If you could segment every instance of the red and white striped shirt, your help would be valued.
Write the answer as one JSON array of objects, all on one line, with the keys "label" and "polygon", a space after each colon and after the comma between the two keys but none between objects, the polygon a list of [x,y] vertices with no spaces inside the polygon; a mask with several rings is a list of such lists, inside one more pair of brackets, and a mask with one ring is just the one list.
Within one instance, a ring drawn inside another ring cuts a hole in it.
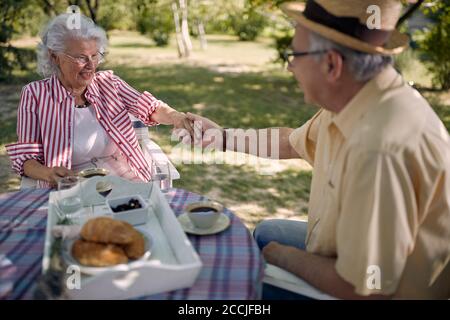
[{"label": "red and white striped shirt", "polygon": [[[74,111],[75,99],[63,86],[54,74],[52,77],[30,83],[23,88],[18,113],[17,128],[18,142],[5,146],[12,163],[12,167],[19,175],[24,175],[23,165],[26,160],[34,159],[48,167],[63,166],[71,169],[72,164]],[[140,93],[110,71],[102,71],[96,73],[85,94],[85,98],[95,109],[96,118],[112,140],[126,157],[131,168],[135,175],[146,182],[151,178],[150,170],[140,147],[129,116],[131,114],[147,125],[157,125],[150,117],[161,102],[147,92]],[[38,186],[49,186],[45,181],[39,181]]]}]

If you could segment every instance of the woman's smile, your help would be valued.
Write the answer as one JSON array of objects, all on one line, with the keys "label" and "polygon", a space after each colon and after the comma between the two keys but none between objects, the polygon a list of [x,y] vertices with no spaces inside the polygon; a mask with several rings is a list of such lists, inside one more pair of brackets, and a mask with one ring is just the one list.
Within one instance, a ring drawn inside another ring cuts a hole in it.
[{"label": "woman's smile", "polygon": [[91,80],[94,74],[94,70],[82,70],[79,74],[82,79],[86,81],[87,81]]}]

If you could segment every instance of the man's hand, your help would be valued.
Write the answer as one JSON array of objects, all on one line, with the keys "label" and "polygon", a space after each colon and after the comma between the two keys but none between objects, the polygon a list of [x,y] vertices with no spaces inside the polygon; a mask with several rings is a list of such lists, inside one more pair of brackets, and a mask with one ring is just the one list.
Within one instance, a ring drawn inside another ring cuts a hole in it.
[{"label": "man's hand", "polygon": [[221,129],[221,126],[209,119],[208,118],[188,112],[187,115],[188,118],[192,121],[197,121],[201,123],[202,125],[202,132],[204,132],[209,129],[215,128],[217,129]]},{"label": "man's hand", "polygon": [[190,120],[185,113],[181,112],[177,112],[172,114],[172,122],[174,127],[174,131],[185,132],[187,131],[191,137],[194,136],[194,126],[193,121]]},{"label": "man's hand", "polygon": [[[223,130],[221,126],[209,119],[198,115],[187,112],[187,116],[194,124],[194,135],[191,135],[191,139],[190,142],[195,145],[200,145],[204,147],[213,145],[215,149],[219,149],[222,150],[223,142],[222,140],[223,136]],[[183,141],[187,141],[185,138]]]},{"label": "man's hand", "polygon": [[59,179],[62,177],[74,175],[76,174],[71,170],[70,170],[65,167],[61,166],[56,166],[58,167],[53,167],[48,169],[47,178],[46,180],[49,182],[52,187],[56,187]]},{"label": "man's hand", "polygon": [[393,296],[374,294],[367,296],[356,295],[354,286],[342,278],[337,272],[335,268],[336,258],[317,255],[294,247],[288,246],[272,241],[263,248],[262,252],[266,261],[271,264],[286,270],[301,278],[310,284],[323,292],[342,299],[388,299]]},{"label": "man's hand", "polygon": [[285,268],[287,263],[289,259],[289,253],[288,255],[289,249],[290,247],[286,246],[274,241],[270,241],[263,249],[262,252],[265,259],[268,263],[272,264],[281,268]]}]

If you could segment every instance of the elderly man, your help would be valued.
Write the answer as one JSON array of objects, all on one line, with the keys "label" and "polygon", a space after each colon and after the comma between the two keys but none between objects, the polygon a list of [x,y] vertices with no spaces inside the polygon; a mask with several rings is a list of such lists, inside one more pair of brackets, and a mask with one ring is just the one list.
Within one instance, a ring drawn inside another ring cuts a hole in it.
[{"label": "elderly man", "polygon": [[[273,128],[269,130],[269,143],[275,130],[279,130],[279,158],[303,158],[314,167],[307,226],[301,222],[277,220],[264,221],[255,229],[255,237],[267,261],[295,274],[320,290],[339,298],[450,298],[450,139],[447,131],[432,109],[419,93],[407,85],[392,66],[392,55],[400,52],[407,46],[408,38],[396,31],[395,26],[401,11],[401,2],[393,0],[315,0],[309,0],[305,8],[299,3],[285,3],[282,10],[297,21],[291,52],[287,53],[288,67],[304,91],[305,101],[322,107],[313,117],[299,128]],[[368,19],[367,8],[373,4],[378,5],[381,15],[381,29],[369,29],[365,23]],[[224,148],[247,152],[251,149],[247,143],[245,151],[236,149],[234,129],[223,130],[226,140]],[[273,298],[289,298],[289,292],[267,286],[263,296]],[[220,126],[210,120],[196,115],[187,114],[193,120],[201,121],[204,131],[214,128],[221,130]],[[216,136],[216,141],[203,141],[204,145],[211,143],[222,144]]]}]

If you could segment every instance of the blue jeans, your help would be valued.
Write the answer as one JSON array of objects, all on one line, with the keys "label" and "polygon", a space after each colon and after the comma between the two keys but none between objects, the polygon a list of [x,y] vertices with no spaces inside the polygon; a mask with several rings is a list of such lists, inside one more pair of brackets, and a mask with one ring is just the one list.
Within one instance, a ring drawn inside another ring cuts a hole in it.
[{"label": "blue jeans", "polygon": [[[267,245],[271,241],[275,241],[281,244],[296,247],[305,251],[305,242],[307,231],[307,222],[276,219],[272,220],[267,220],[259,223],[254,231],[254,237],[260,249]],[[314,300],[308,297],[267,284],[263,284],[263,294],[262,296],[263,300]]]}]

